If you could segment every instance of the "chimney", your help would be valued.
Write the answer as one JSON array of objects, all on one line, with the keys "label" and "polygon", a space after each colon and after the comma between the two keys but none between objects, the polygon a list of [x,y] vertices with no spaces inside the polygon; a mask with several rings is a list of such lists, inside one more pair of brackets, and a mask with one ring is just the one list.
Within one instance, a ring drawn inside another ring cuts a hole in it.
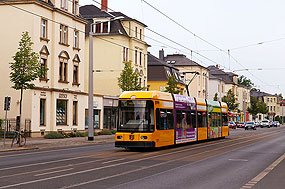
[{"label": "chimney", "polygon": [[163,49],[159,51],[159,58],[160,60],[164,60],[164,50]]},{"label": "chimney", "polygon": [[108,10],[108,0],[101,0],[101,10],[109,11]]}]

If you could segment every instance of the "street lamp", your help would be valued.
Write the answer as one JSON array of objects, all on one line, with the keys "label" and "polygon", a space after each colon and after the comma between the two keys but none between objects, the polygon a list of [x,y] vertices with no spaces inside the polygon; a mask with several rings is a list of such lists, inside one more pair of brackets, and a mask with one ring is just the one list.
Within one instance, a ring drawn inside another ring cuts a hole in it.
[{"label": "street lamp", "polygon": [[[93,86],[94,88],[93,81],[93,71],[94,73],[93,66],[93,38],[94,34],[92,31],[93,26],[94,24],[98,24],[107,21],[101,21],[103,22],[99,22],[90,24],[89,39],[89,78],[88,97],[88,141],[93,141],[94,139],[94,129],[93,110]],[[111,19],[108,21],[110,22],[115,20],[124,18],[123,16],[119,16]]]}]

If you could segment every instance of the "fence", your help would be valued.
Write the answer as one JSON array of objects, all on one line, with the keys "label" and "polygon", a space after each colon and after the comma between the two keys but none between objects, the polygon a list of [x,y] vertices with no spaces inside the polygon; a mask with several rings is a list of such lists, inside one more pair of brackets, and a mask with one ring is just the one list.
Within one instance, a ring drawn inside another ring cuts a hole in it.
[{"label": "fence", "polygon": [[[3,138],[4,136],[4,132],[5,124],[7,125],[6,132],[6,137],[8,137],[8,138],[14,135],[13,134],[13,133],[16,129],[16,119],[14,118],[10,119],[8,119],[6,124],[6,122],[5,119],[1,127],[0,128],[0,138]],[[23,128],[24,133],[26,137],[30,137],[31,135],[31,120],[29,119],[25,119],[24,123],[24,127],[20,127]],[[23,125],[22,123],[21,125]]]}]

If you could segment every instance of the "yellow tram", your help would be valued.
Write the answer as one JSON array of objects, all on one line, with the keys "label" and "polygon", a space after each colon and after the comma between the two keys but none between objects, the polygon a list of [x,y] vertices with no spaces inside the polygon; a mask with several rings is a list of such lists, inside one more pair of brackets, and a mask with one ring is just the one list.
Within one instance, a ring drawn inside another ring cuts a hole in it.
[{"label": "yellow tram", "polygon": [[118,147],[130,148],[137,147],[146,147],[153,148],[191,142],[201,140],[206,140],[212,138],[218,138],[228,136],[228,126],[222,125],[224,116],[227,114],[227,107],[225,103],[221,103],[214,101],[207,101],[203,99],[196,99],[192,97],[179,95],[156,91],[133,91],[131,92],[124,92],[119,98],[119,122],[117,130],[115,146]]}]

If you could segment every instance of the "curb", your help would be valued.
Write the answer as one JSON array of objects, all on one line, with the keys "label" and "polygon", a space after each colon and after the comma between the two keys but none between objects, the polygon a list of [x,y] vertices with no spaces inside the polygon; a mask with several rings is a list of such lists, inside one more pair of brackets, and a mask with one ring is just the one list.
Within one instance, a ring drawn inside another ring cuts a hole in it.
[{"label": "curb", "polygon": [[11,149],[13,148],[9,149],[0,149],[0,153],[3,152],[9,152],[20,151],[35,150],[40,149],[37,147],[32,147],[30,148],[19,148]]}]

